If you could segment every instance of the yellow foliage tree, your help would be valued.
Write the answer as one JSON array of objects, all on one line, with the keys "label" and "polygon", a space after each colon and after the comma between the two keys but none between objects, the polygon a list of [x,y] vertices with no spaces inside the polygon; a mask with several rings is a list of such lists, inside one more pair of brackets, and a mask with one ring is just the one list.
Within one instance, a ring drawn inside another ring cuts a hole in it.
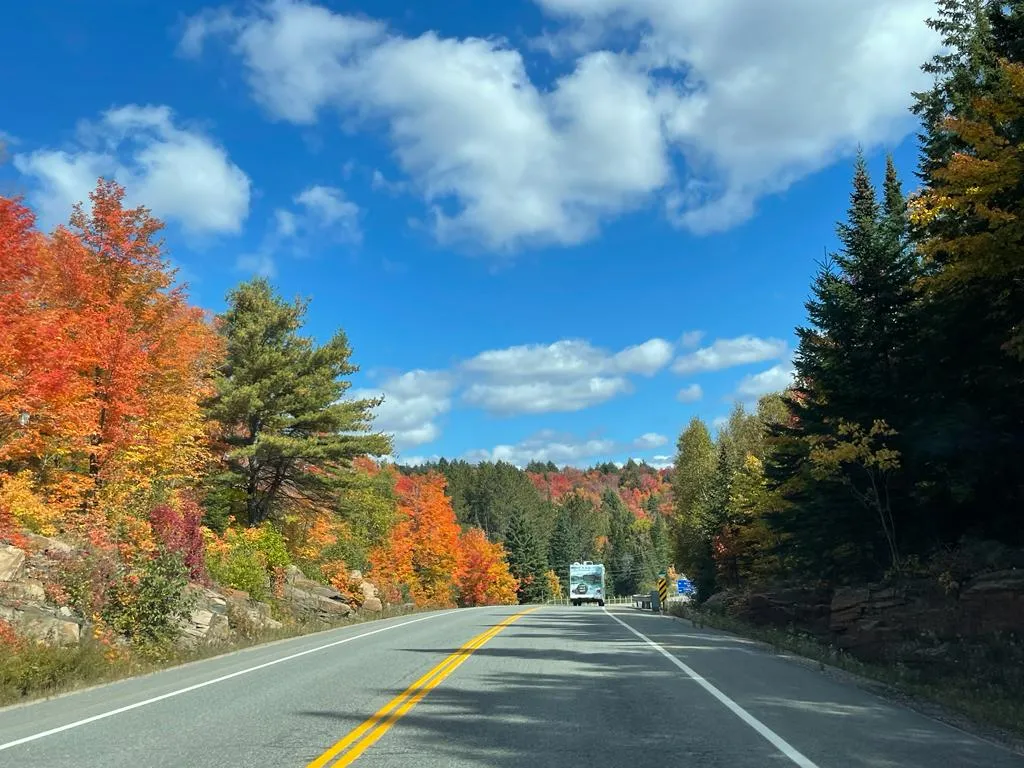
[{"label": "yellow foliage tree", "polygon": [[[940,268],[924,280],[927,286],[946,291],[979,279],[1005,286],[1020,285],[1024,278],[1024,151],[1021,144],[1021,126],[1024,121],[1024,65],[1002,61],[1001,85],[994,93],[975,100],[973,118],[949,118],[946,127],[966,144],[967,150],[954,154],[946,165],[935,170],[931,186],[909,202],[911,221],[921,230],[935,234],[922,240],[919,247],[925,257]],[[1004,348],[1019,357],[1024,357],[1024,312],[1015,319]]]}]

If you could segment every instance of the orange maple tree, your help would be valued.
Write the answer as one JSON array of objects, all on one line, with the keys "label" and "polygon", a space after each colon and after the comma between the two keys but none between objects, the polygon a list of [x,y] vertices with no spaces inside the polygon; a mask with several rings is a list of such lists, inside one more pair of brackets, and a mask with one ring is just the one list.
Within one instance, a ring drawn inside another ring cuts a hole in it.
[{"label": "orange maple tree", "polygon": [[518,580],[511,574],[504,549],[500,543],[490,542],[482,529],[473,527],[464,532],[460,539],[460,544],[462,559],[458,577],[459,599],[460,604],[467,606],[513,604],[517,603]]},{"label": "orange maple tree", "polygon": [[[127,509],[126,500],[149,490],[156,481],[172,486],[198,477],[206,456],[205,428],[200,407],[220,352],[218,339],[202,311],[189,305],[181,287],[176,287],[156,235],[163,225],[143,208],[125,209],[123,188],[101,179],[91,197],[90,213],[77,206],[69,227],[59,227],[50,237],[35,231],[33,214],[18,200],[0,199],[0,371],[0,473],[33,472],[33,493],[60,512],[50,521],[60,527],[60,518],[74,511],[86,512],[91,525],[103,524],[89,509]],[[145,530],[129,524],[140,543],[148,538]]]},{"label": "orange maple tree", "polygon": [[456,579],[460,571],[460,529],[449,498],[445,495],[445,478],[438,474],[399,477],[396,486],[399,520],[392,530],[387,542],[370,554],[371,569],[378,587],[390,603],[409,599],[417,605],[451,606],[455,604],[457,585]]}]

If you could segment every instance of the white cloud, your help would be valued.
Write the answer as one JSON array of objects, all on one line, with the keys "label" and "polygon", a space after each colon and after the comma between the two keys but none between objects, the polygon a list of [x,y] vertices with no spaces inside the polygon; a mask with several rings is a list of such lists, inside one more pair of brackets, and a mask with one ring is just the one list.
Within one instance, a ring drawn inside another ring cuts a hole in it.
[{"label": "white cloud", "polygon": [[306,209],[309,217],[321,228],[336,231],[344,240],[359,241],[361,237],[358,220],[360,210],[358,205],[346,199],[343,192],[339,189],[332,187],[317,185],[308,188],[295,197],[295,202]]},{"label": "white cloud", "polygon": [[783,391],[792,384],[795,370],[790,361],[776,365],[762,372],[744,377],[736,388],[736,395],[739,399],[746,400],[756,399],[767,394]]},{"label": "white cloud", "polygon": [[616,367],[624,373],[636,373],[648,376],[653,375],[665,367],[672,358],[673,350],[673,345],[664,339],[656,338],[635,346],[628,347],[615,355],[614,360]]},{"label": "white cloud", "polygon": [[296,255],[304,254],[312,247],[323,247],[325,240],[354,244],[361,242],[362,234],[359,221],[361,211],[358,205],[346,199],[344,192],[338,188],[314,184],[293,197],[295,209],[279,208],[274,210],[270,225],[255,253],[238,256],[236,264],[238,269],[268,276],[277,275],[276,257],[283,251]]},{"label": "white cloud", "polygon": [[14,166],[22,175],[33,178],[38,186],[31,194],[45,229],[67,221],[74,203],[86,202],[100,175],[115,179],[125,187],[129,204],[145,204],[159,218],[180,223],[186,230],[198,233],[239,233],[248,214],[251,183],[246,174],[228,158],[226,151],[200,130],[176,125],[173,112],[166,106],[127,105],[107,110],[98,121],[80,123],[72,146],[64,149],[42,149],[14,155]]},{"label": "white cloud", "polygon": [[694,383],[679,390],[676,397],[679,402],[688,403],[699,401],[703,396],[703,390],[699,384]]},{"label": "white cloud", "polygon": [[470,461],[506,461],[522,468],[531,461],[552,462],[560,466],[585,464],[633,449],[648,449],[664,444],[668,438],[652,433],[643,435],[630,442],[623,443],[607,438],[581,438],[549,430],[543,430],[515,444],[500,444],[489,450],[483,449],[468,452],[464,457]]},{"label": "white cloud", "polygon": [[500,415],[512,415],[529,413],[568,412],[581,410],[606,401],[617,395],[632,392],[632,386],[625,378],[591,377],[572,381],[559,382],[545,381],[528,381],[510,384],[490,383],[474,383],[463,392],[463,401]]},{"label": "white cloud", "polygon": [[682,225],[698,231],[722,229],[750,216],[758,197],[787,188],[794,181],[825,166],[860,143],[866,145],[897,141],[915,127],[907,112],[911,91],[924,89],[931,83],[919,65],[939,49],[938,36],[923,23],[934,11],[934,0],[862,0],[840,3],[794,0],[752,4],[746,0],[537,0],[548,12],[570,22],[562,32],[561,50],[589,50],[629,33],[637,43],[633,56],[638,63],[673,73],[672,97],[665,100],[666,138],[683,151],[690,171],[667,201],[672,216]]},{"label": "white cloud", "polygon": [[674,456],[670,455],[655,455],[651,460],[647,462],[648,464],[656,469],[665,469],[673,466],[674,462]]},{"label": "white cloud", "polygon": [[655,433],[646,433],[638,437],[634,442],[634,446],[638,449],[651,449],[659,447],[667,443],[668,439],[666,436]]},{"label": "white cloud", "polygon": [[440,428],[436,421],[450,410],[454,383],[449,373],[438,371],[414,370],[385,380],[379,389],[367,388],[352,391],[348,396],[355,399],[384,396],[385,400],[377,409],[374,428],[393,435],[396,447],[409,447],[433,442],[440,436]]},{"label": "white cloud", "polygon": [[712,344],[680,357],[672,365],[673,372],[680,374],[714,371],[736,366],[765,361],[782,357],[788,348],[786,342],[778,339],[770,338],[764,339],[750,335],[745,335],[731,339],[718,339]]},{"label": "white cloud", "polygon": [[271,116],[298,124],[312,124],[327,107],[358,120],[384,120],[398,166],[409,176],[428,205],[437,237],[444,242],[468,240],[499,251],[527,243],[575,244],[593,236],[601,218],[639,207],[671,179],[671,166],[662,129],[663,117],[650,77],[627,58],[599,50],[580,57],[573,70],[545,89],[530,81],[520,52],[495,39],[444,39],[431,31],[413,39],[390,33],[379,22],[338,14],[299,0],[275,0],[248,16],[233,17],[223,12],[204,13],[190,21],[180,47],[183,53],[197,56],[209,35],[226,35],[243,61],[251,90]]},{"label": "white cloud", "polygon": [[271,0],[245,15],[210,10],[190,19],[180,43],[180,52],[196,57],[211,36],[225,36],[243,63],[251,92],[273,118],[309,126],[327,109],[340,113],[350,126],[384,125],[397,163],[427,204],[437,237],[443,241],[467,240],[498,251],[538,243],[575,244],[594,236],[601,221],[644,205],[659,195],[672,221],[699,232],[725,228],[751,215],[759,197],[779,191],[855,148],[899,140],[915,127],[907,109],[912,91],[930,84],[918,66],[939,48],[936,34],[923,23],[935,0],[865,0],[837,3],[791,0],[751,5],[747,0],[537,0],[561,25],[542,42],[550,53],[575,57],[553,83],[531,81],[521,53],[501,39],[444,38],[431,31],[412,39],[391,31],[380,21],[341,14],[302,0]]},{"label": "white cloud", "polygon": [[705,336],[705,332],[700,330],[694,330],[683,333],[679,343],[681,347],[686,348],[696,347]]},{"label": "white cloud", "polygon": [[465,402],[499,414],[536,413],[580,410],[633,391],[628,374],[651,376],[667,364],[672,354],[672,344],[662,339],[657,338],[613,353],[577,339],[563,340],[546,345],[532,344],[482,352],[462,364],[461,370],[475,380],[463,392]]}]

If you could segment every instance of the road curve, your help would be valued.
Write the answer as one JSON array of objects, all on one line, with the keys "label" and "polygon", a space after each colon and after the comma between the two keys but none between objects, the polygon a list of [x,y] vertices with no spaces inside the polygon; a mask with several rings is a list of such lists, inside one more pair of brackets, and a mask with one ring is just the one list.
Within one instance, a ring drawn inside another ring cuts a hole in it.
[{"label": "road curve", "polygon": [[553,768],[576,765],[638,768],[680,766],[747,768],[766,766],[813,768],[1024,768],[1023,757],[771,653],[739,638],[629,608],[503,607],[441,612],[353,626],[247,650],[41,702],[0,710],[0,766],[138,768],[342,766],[435,768],[473,766]]}]

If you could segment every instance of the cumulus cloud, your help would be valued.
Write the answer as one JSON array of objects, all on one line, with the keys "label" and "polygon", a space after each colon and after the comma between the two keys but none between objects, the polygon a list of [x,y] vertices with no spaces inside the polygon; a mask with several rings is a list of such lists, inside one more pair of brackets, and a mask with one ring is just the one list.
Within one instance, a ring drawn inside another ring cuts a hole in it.
[{"label": "cumulus cloud", "polygon": [[86,202],[100,175],[112,178],[125,186],[129,204],[144,203],[157,217],[179,223],[185,230],[196,233],[239,233],[248,214],[251,184],[247,175],[230,160],[226,151],[201,130],[177,124],[171,108],[164,106],[125,105],[105,111],[98,121],[80,123],[72,145],[58,150],[45,148],[14,155],[13,162],[18,172],[36,182],[31,196],[46,229],[67,221],[74,203]]},{"label": "cumulus cloud", "polygon": [[688,374],[721,370],[726,368],[760,362],[780,358],[786,353],[787,345],[785,341],[773,338],[764,339],[750,335],[746,335],[731,339],[718,339],[710,345],[680,357],[672,364],[672,371],[679,374]]},{"label": "cumulus cloud", "polygon": [[588,463],[633,450],[648,450],[668,442],[664,436],[649,433],[627,442],[620,442],[607,438],[590,437],[582,438],[549,430],[543,430],[517,443],[498,445],[491,449],[481,449],[468,452],[465,456],[468,461],[503,461],[522,467],[532,461],[546,462],[550,461],[560,466]]},{"label": "cumulus cloud", "polygon": [[312,244],[322,246],[326,240],[340,243],[355,244],[361,242],[362,234],[359,222],[361,211],[358,205],[348,200],[342,190],[334,187],[315,185],[307,188],[293,197],[294,208],[279,208],[274,211],[268,228],[256,252],[239,256],[236,266],[241,270],[271,277],[277,274],[276,257],[282,252],[300,255],[308,251]]},{"label": "cumulus cloud", "polygon": [[[356,242],[361,239],[358,219],[360,211],[359,206],[345,198],[344,193],[339,189],[327,186],[315,185],[306,189],[296,196],[295,203],[303,207],[312,223],[320,228],[334,231],[343,239]],[[293,216],[293,234],[295,228]]]},{"label": "cumulus cloud", "polygon": [[603,221],[659,198],[672,221],[697,232],[726,228],[752,215],[759,197],[782,190],[857,146],[899,140],[915,126],[907,111],[911,91],[928,87],[919,65],[938,49],[938,37],[922,21],[933,12],[933,0],[863,0],[839,4],[792,0],[753,5],[745,0],[536,0],[558,25],[543,41],[553,55],[572,58],[553,82],[532,81],[522,53],[499,38],[446,38],[429,31],[413,39],[391,30],[381,21],[342,14],[304,0],[270,0],[241,15],[214,9],[190,18],[178,48],[186,56],[198,56],[211,38],[225,39],[241,61],[252,94],[272,118],[309,126],[327,109],[342,115],[349,125],[384,125],[397,164],[426,203],[437,237],[443,241],[468,240],[497,251],[536,243],[575,244],[594,236]]},{"label": "cumulus cloud", "polygon": [[646,433],[635,439],[634,446],[639,449],[651,449],[659,447],[667,443],[668,439],[666,436],[655,433]]},{"label": "cumulus cloud", "polygon": [[694,383],[685,387],[681,388],[677,394],[676,398],[679,402],[688,403],[699,401],[703,396],[703,390],[699,384]]},{"label": "cumulus cloud", "polygon": [[414,370],[384,380],[379,389],[369,388],[353,390],[349,396],[356,399],[384,396],[384,402],[377,408],[374,428],[393,435],[396,448],[406,448],[433,442],[441,435],[438,420],[451,409],[451,395],[455,384],[450,374],[440,371]]},{"label": "cumulus cloud", "polygon": [[687,331],[681,336],[679,344],[683,348],[690,348],[698,346],[705,335],[704,331],[700,330]]},{"label": "cumulus cloud", "polygon": [[628,374],[651,376],[666,365],[672,357],[673,345],[663,339],[655,338],[613,353],[578,339],[564,340],[545,345],[541,344],[520,345],[481,353],[463,363],[460,369],[473,380],[463,393],[463,401],[498,414],[537,413],[580,410],[633,391]]},{"label": "cumulus cloud", "polygon": [[524,381],[516,383],[473,383],[463,393],[463,400],[467,403],[500,415],[511,415],[531,413],[564,412],[578,411],[606,401],[620,394],[632,392],[632,386],[625,378],[591,377],[584,379],[563,382],[545,381]]},{"label": "cumulus cloud", "polygon": [[767,394],[783,391],[792,384],[795,370],[790,361],[776,365],[764,371],[744,377],[737,386],[736,397],[743,400],[752,400]]},{"label": "cumulus cloud", "polygon": [[937,35],[923,23],[934,11],[934,0],[863,0],[841,3],[789,0],[752,4],[746,0],[536,0],[549,14],[570,24],[562,33],[563,50],[588,51],[626,35],[636,41],[632,59],[650,70],[668,71],[673,98],[664,100],[666,139],[683,151],[690,173],[678,181],[666,204],[677,223],[697,231],[719,230],[751,216],[758,197],[785,189],[796,180],[823,167],[856,146],[897,141],[915,127],[907,111],[911,91],[927,88],[930,81],[919,65],[940,48]]},{"label": "cumulus cloud", "polygon": [[190,21],[180,47],[186,55],[197,55],[211,35],[225,35],[243,62],[251,91],[272,117],[302,125],[313,123],[325,108],[359,119],[383,120],[388,132],[395,159],[427,204],[437,237],[444,242],[470,241],[501,251],[526,243],[574,244],[593,236],[601,219],[641,206],[671,179],[671,165],[663,132],[663,115],[650,77],[627,58],[599,50],[580,57],[573,70],[548,87],[540,87],[529,79],[521,53],[496,39],[449,39],[430,32],[413,39],[389,32],[384,25],[294,0],[277,0],[245,16],[206,12]]}]

